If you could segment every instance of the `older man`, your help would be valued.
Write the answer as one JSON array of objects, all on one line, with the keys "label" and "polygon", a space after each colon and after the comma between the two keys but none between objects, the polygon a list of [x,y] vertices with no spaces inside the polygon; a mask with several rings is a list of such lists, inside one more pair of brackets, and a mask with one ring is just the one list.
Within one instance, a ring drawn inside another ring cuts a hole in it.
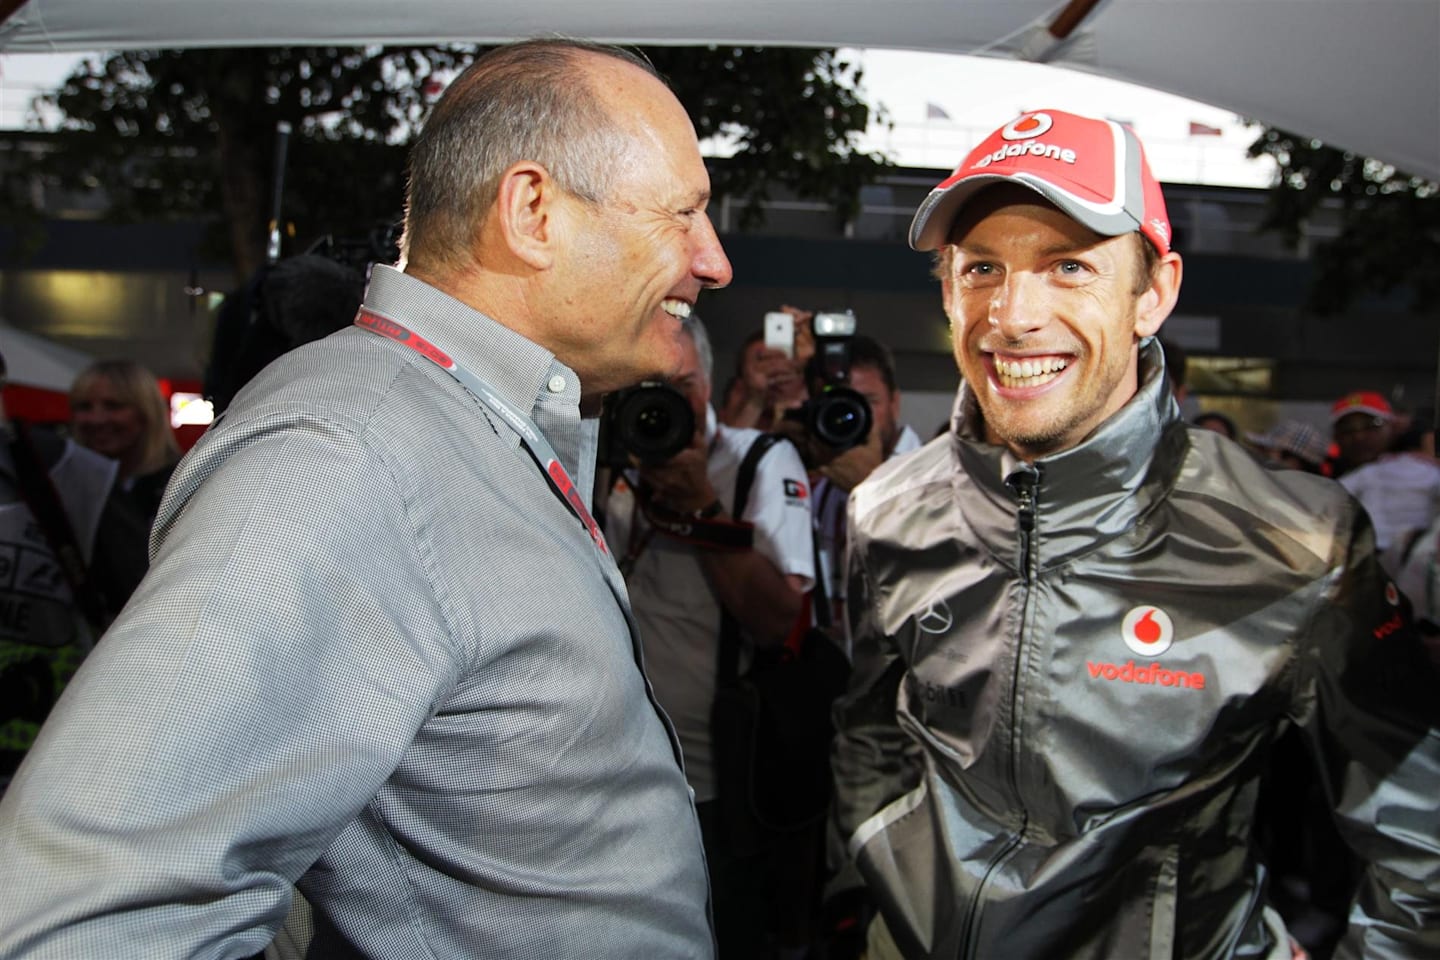
[{"label": "older man", "polygon": [[460,75],[435,110],[412,154],[403,269],[377,268],[355,327],[290,353],[250,383],[177,472],[156,525],[154,566],[133,601],[70,688],[0,808],[0,865],[5,891],[0,951],[4,956],[248,956],[269,943],[299,887],[316,914],[308,957],[710,957],[713,951],[699,830],[674,735],[646,687],[624,583],[589,509],[600,395],[679,366],[679,324],[703,288],[726,284],[731,270],[705,212],[709,186],[692,127],[679,103],[644,63],[618,50],[559,40],[501,47]]},{"label": "older man", "polygon": [[1355,503],[1326,478],[1264,469],[1236,444],[1180,421],[1154,336],[1176,301],[1182,276],[1161,194],[1133,134],[1119,124],[1049,110],[1025,114],[991,135],[923,202],[910,232],[913,247],[934,250],[963,382],[951,432],[907,458],[883,465],[852,495],[849,609],[856,653],[852,689],[839,708],[837,825],[880,907],[875,954],[954,958],[1290,958],[1293,948],[1280,917],[1266,905],[1266,871],[1253,855],[1252,821],[1258,782],[1277,733],[1294,724],[1311,747],[1341,830],[1368,867],[1344,949],[1370,957],[1433,957],[1440,951],[1440,846],[1432,796],[1440,781],[1439,691],[1395,589],[1376,563],[1369,526]]}]

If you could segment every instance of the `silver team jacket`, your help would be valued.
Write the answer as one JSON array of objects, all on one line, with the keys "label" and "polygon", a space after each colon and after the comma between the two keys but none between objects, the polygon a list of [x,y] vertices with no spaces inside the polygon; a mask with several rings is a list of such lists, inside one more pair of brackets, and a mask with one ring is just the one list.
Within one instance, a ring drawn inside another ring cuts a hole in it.
[{"label": "silver team jacket", "polygon": [[885,464],[851,499],[850,614],[856,649],[852,688],[837,708],[837,824],[905,955],[990,960],[1290,957],[1264,901],[1265,872],[1250,847],[1255,799],[1271,745],[1284,724],[1298,724],[1315,757],[1343,835],[1369,866],[1340,956],[1440,958],[1440,742],[1435,723],[1440,691],[1396,591],[1375,562],[1369,520],[1339,486],[1326,478],[1264,469],[1236,444],[1182,423],[1162,375],[1158,346],[1143,350],[1138,395],[1078,447],[1029,465],[977,439],[975,398],[962,386],[954,431],[907,458]]}]

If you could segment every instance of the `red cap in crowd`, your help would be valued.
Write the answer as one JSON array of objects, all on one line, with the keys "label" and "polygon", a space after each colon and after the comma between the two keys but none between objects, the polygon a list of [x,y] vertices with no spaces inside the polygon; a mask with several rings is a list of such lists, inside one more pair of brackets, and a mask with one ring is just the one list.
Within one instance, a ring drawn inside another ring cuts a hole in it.
[{"label": "red cap in crowd", "polygon": [[1357,413],[1370,415],[1387,420],[1394,419],[1394,412],[1388,401],[1379,393],[1372,391],[1358,391],[1347,394],[1332,405],[1330,418],[1332,425],[1345,416]]}]

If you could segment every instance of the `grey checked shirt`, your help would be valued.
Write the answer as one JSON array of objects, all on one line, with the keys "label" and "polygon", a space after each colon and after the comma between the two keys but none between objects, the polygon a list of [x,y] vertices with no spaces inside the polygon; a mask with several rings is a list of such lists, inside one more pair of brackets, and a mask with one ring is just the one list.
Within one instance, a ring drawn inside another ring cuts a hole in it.
[{"label": "grey checked shirt", "polygon": [[[711,957],[707,886],[698,829],[674,740],[645,682],[623,581],[511,431],[442,370],[403,346],[354,327],[288,354],[250,384],[178,469],[156,523],[153,567],[130,604],[70,686],[0,809],[0,957],[241,957],[263,949],[282,922],[297,884],[317,913],[312,957],[447,958]],[[587,498],[593,481],[594,421],[581,421],[577,376],[545,350],[411,277],[379,267],[366,298],[372,310],[418,329],[536,421]]]}]

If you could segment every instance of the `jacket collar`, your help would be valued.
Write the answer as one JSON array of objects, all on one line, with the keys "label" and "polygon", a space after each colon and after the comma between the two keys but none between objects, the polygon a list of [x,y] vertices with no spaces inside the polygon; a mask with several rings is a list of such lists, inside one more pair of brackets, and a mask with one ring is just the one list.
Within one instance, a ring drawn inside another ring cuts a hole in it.
[{"label": "jacket collar", "polygon": [[958,467],[955,480],[958,505],[968,524],[999,557],[1017,556],[1019,491],[1027,483],[1033,485],[1035,517],[1032,542],[1041,570],[1064,562],[1130,530],[1172,486],[1189,441],[1164,372],[1163,353],[1154,339],[1142,345],[1139,361],[1140,387],[1135,396],[1077,446],[1027,464],[1002,447],[984,442],[978,403],[968,384],[961,385],[952,427],[953,448]]}]

